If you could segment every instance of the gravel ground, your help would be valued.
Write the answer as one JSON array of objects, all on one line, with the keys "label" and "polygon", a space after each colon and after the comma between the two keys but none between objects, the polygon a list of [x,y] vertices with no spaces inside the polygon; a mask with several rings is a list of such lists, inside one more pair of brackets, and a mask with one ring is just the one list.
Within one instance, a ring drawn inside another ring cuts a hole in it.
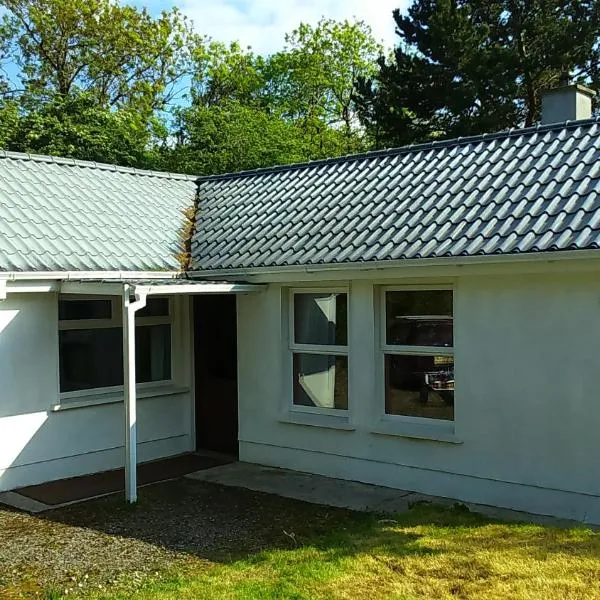
[{"label": "gravel ground", "polygon": [[209,567],[211,563],[231,561],[268,547],[289,547],[308,534],[312,535],[346,519],[352,512],[313,505],[265,494],[184,479],[180,479],[142,488],[137,506],[126,506],[120,495],[83,503],[33,516],[0,505],[0,599],[7,600],[22,598],[51,598],[52,592],[84,597],[93,589],[110,589],[131,590],[145,582]]}]

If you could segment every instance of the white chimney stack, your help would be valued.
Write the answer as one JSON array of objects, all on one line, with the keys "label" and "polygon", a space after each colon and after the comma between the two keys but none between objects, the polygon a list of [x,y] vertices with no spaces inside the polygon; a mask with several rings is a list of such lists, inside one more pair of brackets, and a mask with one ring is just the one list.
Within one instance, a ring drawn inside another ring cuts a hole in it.
[{"label": "white chimney stack", "polygon": [[542,97],[542,124],[549,124],[575,120],[588,119],[592,117],[592,103],[593,99],[596,95],[596,91],[579,84],[572,84],[545,91]]}]

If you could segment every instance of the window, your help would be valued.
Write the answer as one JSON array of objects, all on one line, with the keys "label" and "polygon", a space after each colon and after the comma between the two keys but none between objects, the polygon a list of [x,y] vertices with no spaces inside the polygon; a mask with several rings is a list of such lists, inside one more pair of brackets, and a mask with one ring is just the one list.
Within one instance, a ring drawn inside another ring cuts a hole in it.
[{"label": "window", "polygon": [[[103,388],[117,388],[123,386],[123,350],[121,297],[93,299],[63,296],[59,300],[59,339],[60,393],[70,393]],[[136,312],[136,378],[139,384],[171,380],[171,304],[168,298],[158,297],[148,297],[146,307]]]},{"label": "window", "polygon": [[383,345],[385,384],[385,414],[453,421],[454,417],[454,363],[453,340],[453,291],[440,289],[418,290],[385,289],[383,295]]},{"label": "window", "polygon": [[291,295],[290,335],[292,359],[293,387],[293,404],[295,409],[320,412],[348,410],[347,293],[339,291],[294,291]]}]

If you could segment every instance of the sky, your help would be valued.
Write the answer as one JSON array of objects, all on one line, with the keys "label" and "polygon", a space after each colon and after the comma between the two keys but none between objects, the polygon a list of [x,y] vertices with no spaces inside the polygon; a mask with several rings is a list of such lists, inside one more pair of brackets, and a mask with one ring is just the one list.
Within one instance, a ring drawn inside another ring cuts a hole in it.
[{"label": "sky", "polygon": [[[396,41],[392,11],[397,8],[404,12],[413,0],[121,0],[139,7],[147,7],[151,13],[156,14],[176,6],[192,20],[198,33],[223,42],[239,41],[243,46],[251,46],[256,53],[267,54],[278,51],[283,47],[285,34],[291,32],[302,22],[314,25],[323,17],[338,20],[362,20],[370,26],[375,38],[386,48],[394,48]],[[16,65],[10,63],[4,66],[8,76],[16,81],[18,70]],[[0,6],[0,15],[5,12]]]},{"label": "sky", "polygon": [[284,44],[284,35],[294,30],[300,22],[315,24],[323,17],[337,20],[354,19],[365,21],[372,29],[375,38],[387,48],[395,46],[394,21],[391,13],[396,7],[403,11],[410,4],[410,0],[175,0],[133,0],[134,5],[147,7],[153,14],[177,5],[183,13],[193,20],[197,32],[223,42],[238,41],[244,46],[251,46],[256,53],[267,54],[281,49]]}]

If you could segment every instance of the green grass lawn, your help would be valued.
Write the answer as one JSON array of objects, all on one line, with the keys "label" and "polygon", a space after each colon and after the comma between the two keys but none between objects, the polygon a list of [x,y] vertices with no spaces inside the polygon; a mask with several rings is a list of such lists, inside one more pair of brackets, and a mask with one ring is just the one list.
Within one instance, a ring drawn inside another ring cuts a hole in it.
[{"label": "green grass lawn", "polygon": [[[91,597],[106,600],[185,600],[238,599],[242,600],[293,599],[434,599],[453,598],[494,600],[507,598],[556,600],[600,598],[600,532],[584,528],[565,529],[526,524],[509,524],[491,520],[458,507],[452,509],[422,504],[392,519],[369,515],[356,515],[326,531],[319,527],[312,534],[309,529],[299,536],[288,530],[289,547],[266,550],[230,561],[212,562],[164,574],[135,588],[104,592]],[[61,598],[60,594],[49,594],[48,598]]]}]

